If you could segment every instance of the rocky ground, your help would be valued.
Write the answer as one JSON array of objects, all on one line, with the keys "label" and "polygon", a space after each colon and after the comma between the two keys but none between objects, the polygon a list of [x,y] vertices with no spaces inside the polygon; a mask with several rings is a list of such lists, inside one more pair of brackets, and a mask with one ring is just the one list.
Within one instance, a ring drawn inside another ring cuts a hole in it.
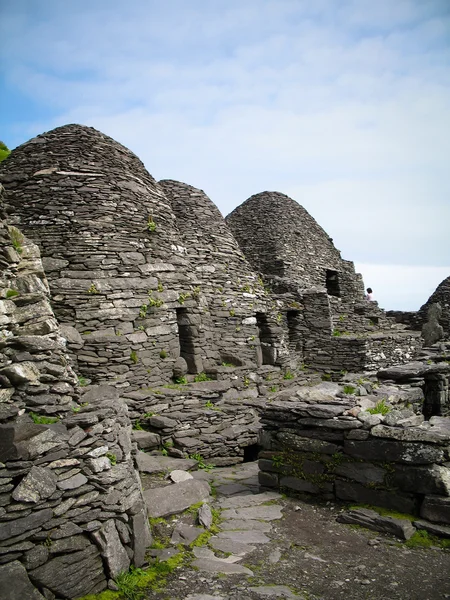
[{"label": "rocky ground", "polygon": [[[439,548],[409,548],[399,540],[360,528],[339,523],[335,519],[346,507],[331,502],[319,504],[297,499],[283,497],[276,493],[260,490],[257,483],[257,463],[247,463],[240,466],[194,472],[195,479],[210,481],[217,494],[211,505],[213,509],[220,510],[220,530],[203,545],[194,546],[184,553],[185,562],[170,574],[162,588],[147,592],[147,597],[156,600],[255,600],[265,598],[379,600],[429,600],[450,598],[450,551]],[[168,541],[169,549],[157,549],[153,551],[162,560],[177,553],[181,542],[187,546],[202,530],[194,529],[195,511],[153,525],[155,530]],[[149,488],[155,487],[151,477],[143,484]],[[175,530],[171,545],[169,540]]]}]

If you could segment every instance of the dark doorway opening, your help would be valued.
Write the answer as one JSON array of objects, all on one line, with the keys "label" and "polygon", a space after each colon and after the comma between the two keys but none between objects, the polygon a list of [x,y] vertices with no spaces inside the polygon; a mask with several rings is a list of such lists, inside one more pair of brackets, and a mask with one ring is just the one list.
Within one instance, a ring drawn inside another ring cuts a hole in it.
[{"label": "dark doorway opening", "polygon": [[294,351],[302,351],[302,338],[300,326],[301,324],[301,315],[299,311],[292,310],[287,312],[287,317],[288,335],[290,348]]},{"label": "dark doorway opening", "polygon": [[263,449],[258,444],[255,444],[244,447],[244,463],[247,462],[253,462],[257,460],[258,458],[259,452]]},{"label": "dark doorway opening", "polygon": [[275,348],[273,346],[273,335],[265,313],[256,313],[257,325],[259,331],[259,335],[262,355],[262,365],[274,365],[276,356]]},{"label": "dark doorway opening", "polygon": [[188,367],[188,372],[193,374],[201,372],[203,370],[201,357],[199,348],[198,347],[198,326],[191,322],[192,321],[191,316],[187,308],[176,308],[177,319],[180,350],[180,356],[185,359]]},{"label": "dark doorway opening", "polygon": [[326,283],[327,295],[339,297],[341,296],[339,282],[339,276],[337,271],[333,270],[326,270]]}]

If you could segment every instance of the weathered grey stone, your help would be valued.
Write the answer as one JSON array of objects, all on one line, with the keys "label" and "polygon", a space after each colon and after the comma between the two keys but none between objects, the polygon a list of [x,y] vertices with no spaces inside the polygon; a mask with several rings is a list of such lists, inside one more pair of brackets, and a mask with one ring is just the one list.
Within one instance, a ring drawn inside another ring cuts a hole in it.
[{"label": "weathered grey stone", "polygon": [[395,471],[390,473],[388,478],[389,484],[403,491],[419,493],[420,494],[436,494],[446,496],[450,496],[450,468],[438,465],[431,465],[426,467],[400,466],[395,466]]},{"label": "weathered grey stone", "polygon": [[409,464],[417,464],[440,463],[444,462],[445,456],[443,449],[438,446],[432,446],[420,443],[414,443],[390,440],[386,440],[381,439],[369,439],[365,441],[345,440],[344,445],[344,452],[356,458],[367,460],[374,460],[382,462],[395,462]]},{"label": "weathered grey stone", "polygon": [[144,431],[136,430],[132,430],[132,440],[137,443],[139,449],[144,449],[155,448],[161,446],[161,436],[155,433]]},{"label": "weathered grey stone", "polygon": [[145,508],[144,507],[131,517],[132,540],[133,558],[133,565],[140,568],[145,562],[146,549],[152,544],[152,537]]},{"label": "weathered grey stone", "polygon": [[276,500],[280,500],[282,497],[279,493],[275,492],[263,492],[265,493],[253,494],[248,494],[241,496],[242,495],[227,498],[220,500],[219,504],[223,509],[228,508],[238,508],[250,506],[261,505],[267,502],[272,502]]},{"label": "weathered grey stone", "polygon": [[270,542],[270,538],[268,538],[262,531],[256,531],[246,530],[244,531],[223,531],[218,534],[218,539],[230,540],[234,542],[245,544],[264,544]]},{"label": "weathered grey stone", "polygon": [[150,416],[149,422],[151,426],[157,428],[155,429],[160,429],[173,428],[177,426],[177,421],[174,420],[167,417],[156,416],[152,416],[151,418]]},{"label": "weathered grey stone", "polygon": [[82,473],[78,473],[78,474],[65,480],[57,482],[57,488],[64,490],[69,490],[76,489],[87,483],[87,479]]},{"label": "weathered grey stone", "polygon": [[25,361],[21,363],[15,363],[0,370],[0,374],[6,376],[13,385],[17,386],[36,381],[40,378],[40,372],[35,363]]},{"label": "weathered grey stone", "polygon": [[192,475],[186,471],[181,470],[177,469],[170,472],[169,476],[171,480],[175,483],[179,483],[183,481],[186,481],[190,479],[193,479]]},{"label": "weathered grey stone", "polygon": [[354,462],[345,462],[345,463],[338,465],[333,468],[333,472],[337,475],[339,475],[366,485],[383,484],[387,471],[380,466],[377,466],[370,463]]},{"label": "weathered grey stone", "polygon": [[54,493],[56,489],[56,485],[57,477],[52,471],[47,468],[37,466],[33,466],[28,475],[27,475],[14,490],[12,494],[13,499],[19,502],[31,502],[35,503],[46,499]]},{"label": "weathered grey stone", "polygon": [[211,527],[213,521],[213,517],[211,509],[209,505],[205,503],[198,509],[198,523],[207,529]]},{"label": "weathered grey stone", "polygon": [[6,522],[0,523],[0,541],[7,540],[19,536],[25,532],[29,532],[41,526],[51,519],[53,515],[53,511],[50,509],[46,509],[34,512],[25,517]]},{"label": "weathered grey stone", "polygon": [[376,437],[380,437],[402,441],[419,442],[427,442],[437,444],[441,444],[450,442],[450,419],[448,419],[448,427],[435,428],[431,426],[401,428],[399,427],[390,427],[383,425],[377,425],[371,429],[371,434]]},{"label": "weathered grey stone", "polygon": [[256,506],[233,509],[227,509],[222,512],[221,515],[223,519],[244,519],[256,520],[260,519],[269,521],[282,518],[281,507],[274,505],[267,506]]},{"label": "weathered grey stone", "polygon": [[193,459],[176,459],[164,456],[152,456],[142,452],[138,452],[136,455],[136,463],[139,471],[152,474],[155,473],[168,473],[175,469],[189,470],[197,467],[197,461]]},{"label": "weathered grey stone", "polygon": [[220,526],[222,530],[244,530],[261,531],[266,533],[271,531],[271,526],[268,522],[249,519],[242,520],[240,519],[228,519],[223,521]]},{"label": "weathered grey stone", "polygon": [[336,497],[342,500],[356,502],[362,504],[368,504],[374,506],[380,506],[400,512],[410,514],[417,514],[417,499],[411,494],[404,494],[398,493],[388,490],[371,489],[363,486],[356,482],[343,481],[339,479],[335,481],[335,491]]},{"label": "weathered grey stone", "polygon": [[256,549],[256,547],[249,544],[222,538],[215,536],[209,539],[209,546],[216,550],[227,553],[230,553],[236,556],[244,556],[249,553]]},{"label": "weathered grey stone", "polygon": [[301,437],[293,433],[279,432],[276,436],[279,441],[285,446],[297,450],[308,452],[320,452],[326,454],[333,454],[339,450],[339,447],[335,444],[333,444],[319,440]]},{"label": "weathered grey stone", "polygon": [[342,513],[337,517],[337,521],[343,523],[359,525],[370,529],[384,533],[388,533],[401,539],[408,540],[415,533],[415,529],[410,520],[406,519],[400,519],[388,516],[382,516],[375,511],[367,509],[355,509]]},{"label": "weathered grey stone", "polygon": [[450,498],[431,495],[427,495],[424,499],[420,511],[420,516],[423,518],[436,523],[450,524]]},{"label": "weathered grey stone", "polygon": [[421,520],[413,521],[413,526],[420,530],[424,530],[433,535],[445,538],[450,538],[450,527],[436,524]]},{"label": "weathered grey stone", "polygon": [[47,546],[42,545],[37,545],[24,554],[23,563],[27,570],[32,570],[40,566],[45,563],[48,559],[49,554]]},{"label": "weathered grey stone", "polygon": [[44,426],[27,421],[22,421],[11,424],[0,425],[0,460],[4,462],[9,460],[22,459],[28,459],[27,441],[43,432],[45,428]]},{"label": "weathered grey stone", "polygon": [[32,584],[29,579],[26,571],[22,564],[18,561],[14,561],[0,567],[0,597],[4,600],[46,600]]},{"label": "weathered grey stone", "polygon": [[144,497],[150,517],[162,517],[180,513],[194,504],[208,499],[210,490],[209,485],[205,482],[193,479],[161,488],[155,488],[144,491]]},{"label": "weathered grey stone", "polygon": [[113,519],[106,521],[100,530],[95,531],[92,535],[98,546],[102,556],[107,564],[110,577],[114,578],[120,573],[129,569],[130,561],[127,553],[122,545]]},{"label": "weathered grey stone", "polygon": [[201,527],[196,527],[188,525],[182,523],[178,523],[175,527],[171,539],[171,543],[175,545],[181,544],[187,547],[197,539],[205,530]]},{"label": "weathered grey stone", "polygon": [[37,568],[29,572],[30,579],[41,587],[46,587],[59,597],[68,598],[75,598],[86,595],[93,591],[106,588],[106,581],[103,570],[103,565],[97,549],[92,544],[84,550],[56,557]]}]

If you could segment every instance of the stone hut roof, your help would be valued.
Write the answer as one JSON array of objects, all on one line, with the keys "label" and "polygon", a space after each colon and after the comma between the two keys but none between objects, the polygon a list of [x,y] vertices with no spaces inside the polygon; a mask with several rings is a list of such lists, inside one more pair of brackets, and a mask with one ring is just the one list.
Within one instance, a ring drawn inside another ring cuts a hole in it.
[{"label": "stone hut roof", "polygon": [[417,314],[417,321],[419,326],[421,326],[426,322],[428,310],[431,305],[438,302],[441,306],[442,310],[442,315],[440,321],[440,323],[444,329],[445,337],[450,337],[450,276],[441,282],[433,293],[424,305],[422,305]]},{"label": "stone hut roof", "polygon": [[272,276],[290,279],[300,287],[307,288],[324,285],[323,269],[340,270],[342,260],[339,252],[334,246],[332,240],[324,230],[306,210],[294,200],[282,193],[266,191],[252,196],[230,214],[226,221],[240,245],[246,257],[255,269],[270,277]]}]

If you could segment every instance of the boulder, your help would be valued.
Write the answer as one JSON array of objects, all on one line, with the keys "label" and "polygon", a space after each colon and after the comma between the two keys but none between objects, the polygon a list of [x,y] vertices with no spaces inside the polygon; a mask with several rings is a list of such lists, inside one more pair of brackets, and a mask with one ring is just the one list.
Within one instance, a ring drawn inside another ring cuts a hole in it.
[{"label": "boulder", "polygon": [[46,600],[32,584],[23,565],[18,561],[14,561],[0,566],[0,597],[3,600]]},{"label": "boulder", "polygon": [[149,516],[153,518],[169,516],[175,514],[179,514],[191,506],[209,498],[210,488],[208,483],[193,479],[161,488],[155,488],[144,491],[144,497],[148,510]]}]

